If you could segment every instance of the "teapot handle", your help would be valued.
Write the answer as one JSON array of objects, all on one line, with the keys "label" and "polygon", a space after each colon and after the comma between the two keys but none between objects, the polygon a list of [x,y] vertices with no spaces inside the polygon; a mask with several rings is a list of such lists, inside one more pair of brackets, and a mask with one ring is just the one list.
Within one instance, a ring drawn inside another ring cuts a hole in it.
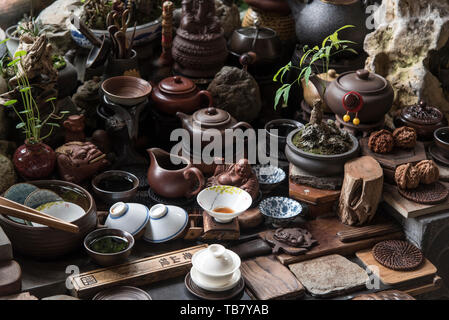
[{"label": "teapot handle", "polygon": [[228,129],[234,129],[241,128],[252,129],[252,127],[249,123],[245,122],[239,122],[235,124],[231,127]]},{"label": "teapot handle", "polygon": [[189,192],[186,193],[186,198],[190,198],[196,195],[201,191],[205,184],[205,179],[203,175],[199,169],[195,167],[192,167],[188,169],[183,173],[185,179],[187,180],[191,180],[192,174],[198,181],[198,188],[193,191]]},{"label": "teapot handle", "polygon": [[203,96],[207,99],[208,103],[208,108],[214,107],[213,106],[213,98],[210,92],[206,90],[202,90],[198,92],[198,94],[201,98]]}]

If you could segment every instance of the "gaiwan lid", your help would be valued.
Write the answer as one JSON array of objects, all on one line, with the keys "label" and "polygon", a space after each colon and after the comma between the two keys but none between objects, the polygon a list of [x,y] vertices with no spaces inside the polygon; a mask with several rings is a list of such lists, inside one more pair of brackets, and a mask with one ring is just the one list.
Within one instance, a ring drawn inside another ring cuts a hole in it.
[{"label": "gaiwan lid", "polygon": [[187,78],[180,76],[175,76],[173,77],[169,77],[162,80],[159,84],[159,88],[163,93],[178,95],[191,93],[191,92],[195,91],[196,87],[196,86],[193,81]]},{"label": "gaiwan lid", "polygon": [[424,100],[420,100],[417,104],[406,107],[402,109],[401,114],[403,118],[409,121],[417,124],[428,125],[432,125],[440,123],[443,119],[443,113],[437,108],[433,106],[428,105]]},{"label": "gaiwan lid", "polygon": [[133,236],[137,234],[143,229],[145,228],[148,223],[149,219],[149,212],[148,208],[144,205],[136,203],[130,203],[118,202],[113,205],[109,210],[109,214],[106,220],[105,225],[110,228],[118,229],[126,231],[133,235]]},{"label": "gaiwan lid", "polygon": [[170,205],[159,204],[152,206],[149,212],[150,220],[144,235],[144,240],[154,243],[159,243],[168,241],[175,238],[181,234],[187,225],[188,221],[188,213],[183,209],[179,207]]},{"label": "gaiwan lid", "polygon": [[339,85],[343,88],[348,91],[354,90],[361,93],[373,93],[381,91],[385,89],[388,85],[387,80],[381,76],[363,69],[358,70],[346,72],[340,75],[336,80]]},{"label": "gaiwan lid", "polygon": [[231,274],[235,272],[240,267],[241,261],[239,256],[230,250],[227,250],[224,246],[217,244],[212,244],[207,248],[197,252],[192,258],[192,266],[200,272],[207,275],[218,276],[223,276]]}]

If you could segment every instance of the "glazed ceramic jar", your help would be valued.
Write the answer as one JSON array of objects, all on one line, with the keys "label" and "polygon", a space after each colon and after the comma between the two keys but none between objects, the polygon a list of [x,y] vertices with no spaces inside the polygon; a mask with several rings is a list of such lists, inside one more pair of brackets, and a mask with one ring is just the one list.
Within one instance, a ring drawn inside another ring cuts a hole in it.
[{"label": "glazed ceramic jar", "polygon": [[196,285],[206,290],[213,291],[224,291],[232,289],[237,284],[241,277],[240,268],[241,262],[240,258],[237,254],[221,245],[217,244],[212,244],[207,248],[195,253],[192,258],[192,263],[191,276]]},{"label": "glazed ceramic jar", "polygon": [[188,213],[183,209],[179,207],[170,205],[159,204],[152,206],[149,212],[150,221],[146,229],[144,240],[154,243],[160,243],[168,241],[177,237],[183,232],[187,225],[188,221]]},{"label": "glazed ceramic jar", "polygon": [[182,112],[190,114],[197,110],[201,107],[202,103],[206,103],[210,107],[214,106],[211,94],[206,90],[199,90],[192,80],[181,76],[175,76],[163,79],[153,90],[152,95],[152,99],[155,103],[156,108],[161,112],[165,114],[175,115],[178,112]]},{"label": "glazed ceramic jar", "polygon": [[[205,180],[200,170],[192,166],[189,160],[169,153],[159,148],[154,148],[146,150],[150,157],[150,166],[147,175],[149,185],[153,192],[163,197],[172,199],[175,198],[190,198],[198,194],[205,184]],[[172,159],[178,160],[181,164],[173,164]]]},{"label": "glazed ceramic jar", "polygon": [[[325,92],[324,100],[328,107],[337,115],[343,117],[348,111],[352,116],[356,113],[361,123],[366,124],[377,123],[383,120],[386,113],[391,109],[394,98],[394,92],[392,87],[386,79],[379,75],[361,69],[361,70],[346,72],[337,77],[328,87]],[[314,84],[317,82],[316,79],[312,79]]]},{"label": "glazed ceramic jar", "polygon": [[105,226],[110,228],[122,230],[127,232],[134,236],[135,238],[139,238],[143,233],[148,223],[149,219],[149,212],[148,208],[144,205],[136,203],[130,203],[118,202],[112,206],[109,211],[109,214],[105,222]]},{"label": "glazed ceramic jar", "polygon": [[28,139],[24,145],[20,146],[15,152],[13,156],[13,163],[20,176],[27,180],[33,180],[45,178],[51,175],[55,167],[56,159],[56,154],[52,148],[41,142],[31,143]]},{"label": "glazed ceramic jar", "polygon": [[418,135],[418,139],[424,141],[431,141],[433,138],[434,131],[438,129],[447,125],[447,120],[442,113],[438,108],[434,106],[428,105],[425,101],[421,100],[417,104],[406,107],[402,109],[400,114],[395,120],[395,124],[397,127],[404,126],[404,125],[415,129]]}]

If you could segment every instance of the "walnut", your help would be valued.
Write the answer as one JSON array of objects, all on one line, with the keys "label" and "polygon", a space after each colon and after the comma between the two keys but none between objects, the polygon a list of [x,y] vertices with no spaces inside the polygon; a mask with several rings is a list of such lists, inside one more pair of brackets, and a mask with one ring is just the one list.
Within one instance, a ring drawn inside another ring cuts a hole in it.
[{"label": "walnut", "polygon": [[372,133],[369,138],[368,145],[370,149],[371,150],[376,153],[387,153],[392,151],[394,146],[394,142],[393,135],[387,130],[381,130]]},{"label": "walnut", "polygon": [[439,170],[435,163],[431,160],[424,160],[415,165],[420,177],[420,182],[426,184],[431,184],[438,181],[439,179]]},{"label": "walnut", "polygon": [[404,127],[397,128],[393,133],[394,142],[396,147],[407,149],[411,149],[415,147],[416,145],[417,138],[417,134],[414,128],[403,126]]},{"label": "walnut", "polygon": [[397,167],[395,173],[395,180],[399,188],[404,189],[414,189],[418,187],[420,182],[420,176],[418,170],[410,163],[406,164],[404,164]]}]

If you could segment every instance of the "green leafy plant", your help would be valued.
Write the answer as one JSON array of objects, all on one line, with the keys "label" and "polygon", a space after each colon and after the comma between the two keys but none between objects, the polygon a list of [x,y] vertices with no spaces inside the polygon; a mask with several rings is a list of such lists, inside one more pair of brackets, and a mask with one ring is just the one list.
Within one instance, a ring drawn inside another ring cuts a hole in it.
[{"label": "green leafy plant", "polygon": [[[20,101],[13,99],[8,101],[3,105],[8,108],[12,108],[18,117],[20,121],[16,126],[16,129],[22,130],[26,137],[29,143],[37,143],[45,139],[51,135],[55,127],[59,127],[58,123],[54,122],[62,119],[67,112],[68,111],[62,111],[58,114],[55,113],[55,108],[54,101],[57,98],[49,98],[46,102],[51,104],[53,110],[41,120],[41,116],[38,105],[33,97],[32,87],[26,74],[23,72],[22,57],[26,56],[27,52],[22,50],[15,53],[12,61],[9,62],[7,66],[12,67],[15,73],[17,81],[17,86],[16,90],[20,93],[20,98],[23,109],[19,111],[16,105]],[[49,133],[41,138],[41,131],[45,126],[50,127]]]},{"label": "green leafy plant", "polygon": [[59,55],[53,55],[52,58],[53,65],[55,69],[59,71],[60,70],[64,69],[66,66],[66,62],[63,56]]},{"label": "green leafy plant", "polygon": [[27,16],[21,21],[20,21],[15,32],[12,34],[16,37],[20,37],[25,34],[29,35],[33,37],[37,37],[52,29],[52,27],[50,26],[43,26],[41,22],[36,21],[34,17],[28,16]]},{"label": "green leafy plant", "polygon": [[[300,60],[299,67],[295,66],[290,62],[279,70],[274,76],[273,81],[282,83],[282,85],[277,91],[275,97],[275,110],[280,101],[284,101],[282,106],[286,106],[291,88],[296,82],[300,86],[300,82],[303,78],[308,87],[310,78],[315,73],[327,73],[329,70],[329,65],[332,57],[343,52],[351,52],[358,55],[357,51],[349,46],[357,43],[349,40],[343,40],[339,39],[339,32],[345,29],[356,27],[352,25],[345,25],[334,32],[323,40],[321,47],[317,46],[310,48],[307,45],[303,47],[303,54]],[[284,78],[287,72],[293,69],[298,70],[299,74],[296,80],[290,83],[284,83]],[[317,61],[322,61],[322,70],[320,70],[316,64]],[[327,82],[323,81],[323,87],[325,88]],[[310,58],[306,64],[307,58]]]}]

